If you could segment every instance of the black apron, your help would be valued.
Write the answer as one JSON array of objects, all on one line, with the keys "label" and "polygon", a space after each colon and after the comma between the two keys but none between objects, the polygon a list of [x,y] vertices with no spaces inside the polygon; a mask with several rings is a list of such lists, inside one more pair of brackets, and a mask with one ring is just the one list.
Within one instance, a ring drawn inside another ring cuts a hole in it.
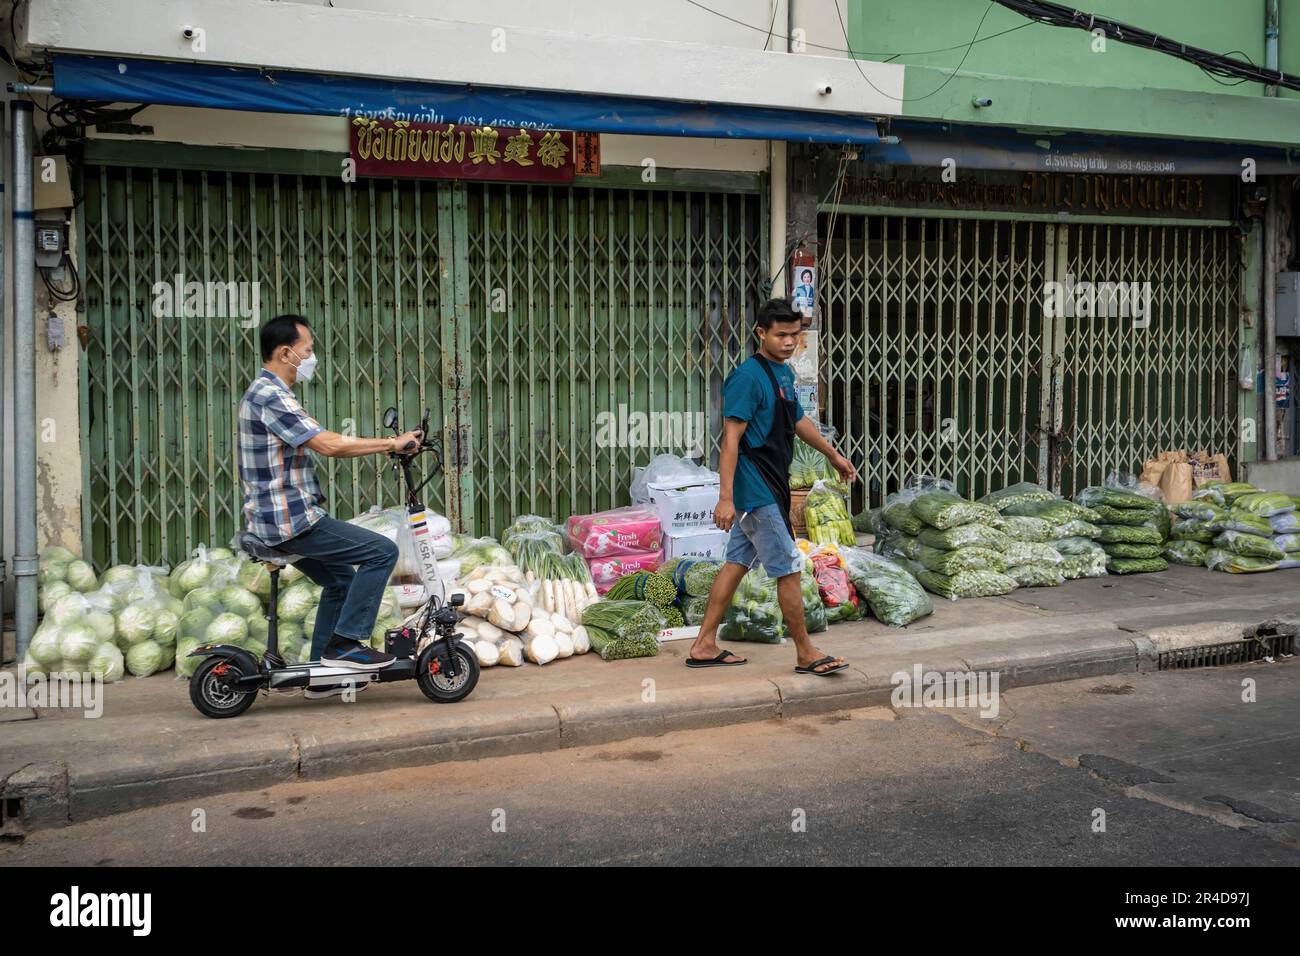
[{"label": "black apron", "polygon": [[762,445],[753,448],[742,435],[739,452],[753,462],[764,483],[772,493],[793,541],[794,535],[790,517],[791,495],[788,482],[793,453],[794,428],[796,417],[793,410],[796,400],[784,400],[779,384],[766,359],[756,353],[755,358],[763,369],[772,385],[775,405],[772,425]]}]

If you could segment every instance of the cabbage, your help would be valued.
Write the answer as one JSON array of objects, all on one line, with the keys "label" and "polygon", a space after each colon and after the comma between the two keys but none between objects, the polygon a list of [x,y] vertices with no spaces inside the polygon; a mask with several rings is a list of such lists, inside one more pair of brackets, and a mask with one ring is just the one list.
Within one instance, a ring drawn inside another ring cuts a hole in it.
[{"label": "cabbage", "polygon": [[301,664],[309,662],[312,658],[311,654],[312,642],[307,639],[301,646],[293,662]]},{"label": "cabbage", "polygon": [[190,639],[199,644],[203,641],[208,627],[215,618],[214,614],[205,607],[198,607],[182,614],[179,620],[178,631],[180,638]]},{"label": "cabbage", "polygon": [[210,611],[214,616],[221,613],[225,610],[220,598],[220,591],[213,587],[201,586],[188,592],[183,601],[183,607],[186,612],[198,607],[202,607]]},{"label": "cabbage", "polygon": [[135,677],[146,677],[162,669],[164,656],[162,647],[150,639],[134,645],[125,654],[125,666]]},{"label": "cabbage", "polygon": [[30,642],[28,652],[37,662],[46,667],[58,664],[62,659],[62,654],[60,649],[61,629],[51,624],[44,624],[33,636]]},{"label": "cabbage", "polygon": [[[265,643],[269,638],[269,624],[264,617],[253,617],[246,620],[249,641],[259,641]],[[282,621],[279,625],[279,629],[281,636],[288,625]]]},{"label": "cabbage", "polygon": [[175,666],[178,677],[190,677],[204,658],[198,657],[189,657],[190,653],[202,643],[199,639],[181,637],[177,642],[175,650]]},{"label": "cabbage", "polygon": [[401,622],[395,617],[381,617],[376,622],[371,635],[370,645],[374,650],[385,651],[385,634],[387,630],[400,627]]},{"label": "cabbage", "polygon": [[97,677],[106,682],[115,682],[123,679],[125,666],[123,653],[113,644],[102,644],[89,661],[88,670]]},{"label": "cabbage", "polygon": [[27,676],[43,676],[47,674],[49,669],[48,665],[42,664],[33,657],[29,649],[28,653],[24,658],[21,665],[23,673]]},{"label": "cabbage", "polygon": [[263,563],[252,561],[244,561],[240,565],[236,575],[236,580],[239,585],[255,594],[264,601],[269,601],[271,586],[270,574]]},{"label": "cabbage", "polygon": [[124,608],[117,616],[117,633],[120,641],[128,645],[135,645],[151,639],[157,622],[157,610],[147,604],[135,604]]},{"label": "cabbage", "polygon": [[52,563],[56,562],[65,564],[77,559],[77,556],[67,549],[59,546],[50,546],[40,555],[40,564]]},{"label": "cabbage", "polygon": [[319,608],[319,604],[315,604],[303,619],[301,625],[304,633],[309,636],[314,634]]},{"label": "cabbage", "polygon": [[175,661],[175,646],[164,646],[160,645],[161,659],[157,670],[165,670],[171,668]]},{"label": "cabbage", "polygon": [[46,613],[55,602],[66,595],[74,593],[72,587],[62,580],[58,580],[42,586],[40,590],[39,602],[41,612]]},{"label": "cabbage", "polygon": [[74,590],[85,593],[96,589],[99,584],[93,569],[86,561],[75,560],[68,563],[66,577],[67,582]]},{"label": "cabbage", "polygon": [[98,641],[102,643],[111,643],[114,639],[116,632],[116,623],[112,614],[102,610],[95,609],[88,612],[84,619],[84,623],[94,632]]},{"label": "cabbage", "polygon": [[82,619],[89,609],[88,605],[84,596],[76,592],[72,592],[56,601],[47,615],[48,619],[53,623],[60,626],[74,623]]},{"label": "cabbage", "polygon": [[68,625],[62,629],[59,641],[59,647],[62,658],[71,666],[80,665],[90,660],[100,645],[93,630],[84,624],[78,623]]},{"label": "cabbage", "polygon": [[179,627],[180,615],[168,607],[159,607],[156,611],[152,639],[161,646],[167,647],[175,644],[179,633]]},{"label": "cabbage", "polygon": [[220,601],[225,610],[247,618],[261,615],[262,611],[261,602],[255,594],[239,586],[232,585],[222,589],[219,593]]},{"label": "cabbage", "polygon": [[214,548],[207,550],[206,554],[207,560],[215,562],[230,559],[235,557],[234,552],[228,548]]},{"label": "cabbage", "polygon": [[46,563],[42,562],[38,569],[38,581],[42,586],[46,586],[57,583],[66,583],[66,578],[68,562],[55,562]]},{"label": "cabbage", "polygon": [[128,588],[136,583],[137,569],[128,565],[115,565],[105,571],[102,582],[103,586],[118,589]]},{"label": "cabbage", "polygon": [[[277,622],[277,637],[281,647],[286,646],[286,642],[297,644],[308,636],[303,627],[293,622]],[[267,624],[263,619],[262,624]],[[250,625],[250,634],[252,629]]]},{"label": "cabbage", "polygon": [[385,587],[378,612],[378,618],[396,618],[401,616],[400,606],[398,602],[396,594],[392,587]]},{"label": "cabbage", "polygon": [[286,588],[290,586],[304,578],[303,572],[294,565],[292,564],[286,566],[281,570],[280,579],[280,584],[281,588]]},{"label": "cabbage", "polygon": [[217,644],[230,644],[239,645],[248,638],[249,630],[245,619],[233,613],[222,613],[215,618],[208,627],[204,636],[206,642]]},{"label": "cabbage", "polygon": [[283,592],[279,599],[278,609],[280,617],[290,622],[302,622],[317,600],[313,594],[309,582],[300,582]]},{"label": "cabbage", "polygon": [[127,602],[120,596],[111,590],[102,588],[85,594],[84,596],[90,608],[102,610],[111,613],[115,613],[125,607]]},{"label": "cabbage", "polygon": [[195,560],[184,562],[176,568],[170,579],[172,591],[177,597],[182,597],[196,589],[207,585],[211,577],[211,562]]},{"label": "cabbage", "polygon": [[245,640],[241,646],[247,650],[260,660],[265,654],[267,650],[267,641],[263,639],[254,640],[251,636]]}]

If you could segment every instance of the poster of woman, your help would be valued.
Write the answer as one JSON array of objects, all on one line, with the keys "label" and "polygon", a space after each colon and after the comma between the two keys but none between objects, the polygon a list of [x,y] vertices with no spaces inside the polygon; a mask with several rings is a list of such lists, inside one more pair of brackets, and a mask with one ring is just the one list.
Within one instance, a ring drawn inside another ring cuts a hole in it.
[{"label": "poster of woman", "polygon": [[794,288],[792,298],[792,305],[795,311],[807,319],[812,319],[814,315],[815,303],[815,268],[802,266],[796,268],[796,275],[797,283]]}]

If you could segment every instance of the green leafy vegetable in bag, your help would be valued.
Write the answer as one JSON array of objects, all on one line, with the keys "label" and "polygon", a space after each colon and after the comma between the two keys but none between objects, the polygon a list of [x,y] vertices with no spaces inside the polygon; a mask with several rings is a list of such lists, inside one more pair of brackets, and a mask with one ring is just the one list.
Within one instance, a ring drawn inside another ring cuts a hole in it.
[{"label": "green leafy vegetable in bag", "polygon": [[1209,519],[1184,518],[1174,522],[1171,528],[1169,537],[1174,540],[1194,541],[1207,544],[1212,542],[1218,532],[1211,530],[1208,526]]},{"label": "green leafy vegetable in bag", "polygon": [[1168,567],[1167,561],[1162,557],[1138,558],[1113,558],[1107,562],[1107,570],[1112,574],[1147,573],[1166,571]]},{"label": "green leafy vegetable in bag", "polygon": [[1023,588],[1032,587],[1051,587],[1058,586],[1063,583],[1065,579],[1057,565],[1021,565],[1008,568],[1005,574]]},{"label": "green leafy vegetable in bag", "polygon": [[1054,525],[1052,531],[1053,538],[1077,537],[1083,537],[1095,539],[1100,533],[1100,526],[1080,519],[1074,519]]},{"label": "green leafy vegetable in bag", "polygon": [[1163,508],[1163,502],[1123,489],[1106,486],[1091,486],[1081,490],[1075,494],[1073,499],[1076,503],[1095,510],[1099,504],[1115,509],[1129,509],[1147,511]]},{"label": "green leafy vegetable in bag", "polygon": [[1210,549],[1208,545],[1192,540],[1174,540],[1165,545],[1163,554],[1167,561],[1189,566],[1204,566],[1207,553]]},{"label": "green leafy vegetable in bag", "polygon": [[852,518],[852,522],[855,532],[880,535],[883,524],[882,509],[877,508],[862,512]]},{"label": "green leafy vegetable in bag", "polygon": [[910,502],[915,495],[915,491],[908,491],[896,493],[886,498],[882,511],[882,519],[885,525],[894,530],[903,534],[913,536],[917,535],[924,526],[923,522],[911,511]]},{"label": "green leafy vegetable in bag", "polygon": [[1279,565],[1278,561],[1265,558],[1242,555],[1221,549],[1213,548],[1207,552],[1205,560],[1206,567],[1215,570],[1233,573],[1251,573],[1272,571],[1278,569]]},{"label": "green leafy vegetable in bag", "polygon": [[1045,543],[1051,540],[1053,536],[1053,525],[1044,519],[1025,516],[1004,516],[1005,526],[1005,533],[1009,539],[1015,541]]},{"label": "green leafy vegetable in bag", "polygon": [[982,521],[990,522],[998,520],[998,511],[991,506],[967,500],[949,491],[935,489],[920,492],[912,502],[911,507],[914,514],[930,527],[942,530],[965,524]]},{"label": "green leafy vegetable in bag", "polygon": [[1129,509],[1117,508],[1102,503],[1092,506],[1105,524],[1135,526],[1141,525],[1147,521],[1151,514],[1151,510],[1131,508]]},{"label": "green leafy vegetable in bag", "polygon": [[917,579],[927,590],[953,600],[960,598],[997,596],[1009,593],[1017,588],[1016,581],[999,572],[984,570],[962,571],[950,576],[930,571],[918,563],[913,563],[912,568]]},{"label": "green leafy vegetable in bag", "polygon": [[1091,554],[1067,555],[1059,567],[1063,576],[1068,580],[1100,577],[1108,575],[1107,566],[1109,558],[1100,548]]},{"label": "green leafy vegetable in bag", "polygon": [[901,627],[933,612],[932,600],[909,571],[895,562],[860,548],[840,548],[840,554],[849,573],[850,581],[878,620],[890,626]]},{"label": "green leafy vegetable in bag", "polygon": [[1257,515],[1268,517],[1295,510],[1295,506],[1290,497],[1284,494],[1269,492],[1258,492],[1244,495],[1235,500],[1232,507]]},{"label": "green leafy vegetable in bag", "polygon": [[1274,535],[1273,541],[1285,552],[1293,552],[1300,551],[1300,533],[1292,532]]},{"label": "green leafy vegetable in bag", "polygon": [[1105,555],[1101,545],[1090,537],[1074,536],[1054,539],[1049,542],[1051,547],[1063,556],[1086,556],[1100,553]]},{"label": "green leafy vegetable in bag", "polygon": [[957,548],[974,547],[987,548],[1000,551],[1005,549],[1011,541],[1006,534],[990,526],[979,523],[969,523],[943,530],[931,527],[923,528],[918,537],[921,544],[936,549],[952,550]]},{"label": "green leafy vegetable in bag", "polygon": [[1229,530],[1221,533],[1213,542],[1215,548],[1244,556],[1261,558],[1274,561],[1285,560],[1286,554],[1274,541],[1271,536],[1257,535],[1233,530]]},{"label": "green leafy vegetable in bag", "polygon": [[1001,552],[981,547],[965,547],[952,550],[937,549],[923,545],[916,560],[931,571],[947,575],[952,575],[962,571],[981,570],[1003,571],[1006,567],[1006,562]]},{"label": "green leafy vegetable in bag", "polygon": [[1159,557],[1163,555],[1164,550],[1162,545],[1152,544],[1107,543],[1102,546],[1108,555],[1119,558],[1136,559],[1143,559]]},{"label": "green leafy vegetable in bag", "polygon": [[1206,500],[1193,498],[1175,505],[1171,508],[1177,516],[1184,519],[1191,519],[1208,520],[1218,516],[1223,512],[1223,508]]},{"label": "green leafy vegetable in bag", "polygon": [[875,549],[877,553],[889,558],[900,557],[914,559],[919,558],[920,550],[923,546],[919,538],[900,533],[894,533],[877,539],[875,543]]},{"label": "green leafy vegetable in bag", "polygon": [[1125,543],[1162,545],[1165,537],[1157,530],[1149,527],[1135,527],[1111,525],[1102,526],[1097,539],[1105,543]]},{"label": "green leafy vegetable in bag", "polygon": [[989,493],[980,499],[981,503],[987,504],[1005,513],[1009,507],[1033,501],[1050,501],[1058,497],[1052,492],[1039,485],[1028,482],[1021,482],[998,491]]},{"label": "green leafy vegetable in bag", "polygon": [[1206,529],[1217,532],[1234,531],[1265,536],[1271,535],[1273,531],[1270,519],[1240,510],[1234,507],[1228,509],[1218,516],[1204,523]]},{"label": "green leafy vegetable in bag", "polygon": [[1056,526],[1076,519],[1093,524],[1100,524],[1100,517],[1092,509],[1061,498],[1057,498],[1050,500],[1025,502],[1013,505],[1007,508],[1003,514],[1043,518]]},{"label": "green leafy vegetable in bag", "polygon": [[1027,565],[1045,565],[1052,566],[1059,565],[1063,559],[1062,554],[1048,544],[1028,542],[1012,542],[1006,550],[1004,557],[1008,567],[1015,567]]}]

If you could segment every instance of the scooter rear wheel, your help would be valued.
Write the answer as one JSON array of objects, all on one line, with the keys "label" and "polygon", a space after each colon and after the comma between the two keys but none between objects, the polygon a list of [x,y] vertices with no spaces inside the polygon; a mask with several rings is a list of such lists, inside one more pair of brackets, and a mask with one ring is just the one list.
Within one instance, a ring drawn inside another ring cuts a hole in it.
[{"label": "scooter rear wheel", "polygon": [[190,696],[195,707],[204,715],[211,718],[226,718],[238,716],[247,710],[255,700],[256,690],[241,691],[229,687],[230,683],[242,676],[242,672],[235,663],[223,657],[212,657],[201,663],[190,679]]},{"label": "scooter rear wheel", "polygon": [[480,673],[480,666],[474,653],[458,642],[452,648],[457,675],[451,679],[443,672],[436,642],[426,647],[417,660],[417,682],[422,692],[432,701],[442,703],[453,703],[464,699],[474,690]]}]

